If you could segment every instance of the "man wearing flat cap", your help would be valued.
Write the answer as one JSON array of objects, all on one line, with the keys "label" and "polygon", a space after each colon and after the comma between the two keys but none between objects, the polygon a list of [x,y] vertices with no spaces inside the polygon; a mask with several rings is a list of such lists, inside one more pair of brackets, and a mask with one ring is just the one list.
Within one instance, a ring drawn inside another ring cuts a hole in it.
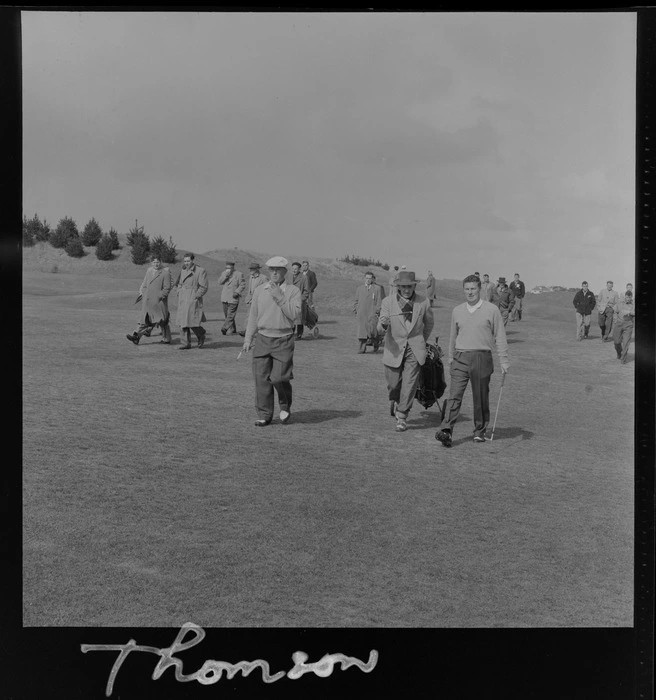
[{"label": "man wearing flat cap", "polygon": [[235,319],[240,298],[244,291],[245,287],[245,280],[243,274],[239,271],[235,269],[235,263],[231,261],[226,261],[226,268],[219,278],[218,283],[223,287],[221,297],[225,320],[221,330],[222,335],[231,335],[237,333]]},{"label": "man wearing flat cap", "polygon": [[416,293],[417,280],[413,271],[400,270],[396,282],[396,292],[383,299],[378,324],[378,333],[385,333],[383,359],[390,403],[390,412],[396,419],[396,432],[404,432],[407,428],[406,420],[414,399],[422,365],[426,362],[426,346],[433,328],[434,322],[430,301]]},{"label": "man wearing flat cap", "polygon": [[277,394],[280,410],[280,420],[282,424],[289,422],[292,399],[293,358],[296,324],[301,312],[301,292],[297,287],[285,281],[289,263],[284,257],[275,256],[266,262],[270,272],[270,280],[254,289],[251,302],[243,348],[245,352],[253,350],[253,373],[255,382],[257,419],[254,424],[259,428],[269,425],[273,419],[274,409],[274,388]]},{"label": "man wearing flat cap", "polygon": [[491,302],[499,308],[504,326],[507,326],[511,311],[512,311],[515,303],[515,296],[508,286],[505,277],[500,277],[496,286],[492,292]]}]

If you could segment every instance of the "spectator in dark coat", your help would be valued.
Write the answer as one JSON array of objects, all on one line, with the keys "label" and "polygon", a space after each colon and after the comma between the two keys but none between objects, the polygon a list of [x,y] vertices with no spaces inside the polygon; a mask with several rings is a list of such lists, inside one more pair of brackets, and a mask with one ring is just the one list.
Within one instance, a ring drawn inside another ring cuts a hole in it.
[{"label": "spectator in dark coat", "polygon": [[310,295],[310,283],[308,277],[301,272],[301,263],[295,261],[292,265],[292,284],[300,290],[301,294],[301,312],[296,325],[296,340],[302,339],[307,314],[308,302]]},{"label": "spectator in dark coat", "polygon": [[515,297],[515,301],[510,318],[511,321],[522,320],[522,315],[523,299],[525,295],[525,285],[523,281],[521,281],[519,273],[515,273],[513,282],[511,282],[509,287]]},{"label": "spectator in dark coat", "polygon": [[499,309],[503,320],[504,328],[507,324],[509,319],[509,315],[513,308],[515,301],[514,295],[506,283],[505,277],[500,277],[497,286],[493,289],[491,303],[495,304]]},{"label": "spectator in dark coat", "polygon": [[590,325],[592,312],[596,305],[596,298],[593,292],[589,291],[588,281],[583,281],[581,289],[577,291],[573,300],[573,304],[576,310],[577,334],[577,339],[580,341],[588,338],[589,329]]}]

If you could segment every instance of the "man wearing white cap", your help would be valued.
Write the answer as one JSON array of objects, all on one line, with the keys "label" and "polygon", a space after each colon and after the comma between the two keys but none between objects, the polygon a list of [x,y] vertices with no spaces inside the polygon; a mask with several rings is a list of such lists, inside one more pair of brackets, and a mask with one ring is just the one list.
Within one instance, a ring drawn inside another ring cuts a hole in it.
[{"label": "man wearing white cap", "polygon": [[270,281],[254,290],[252,298],[243,348],[247,352],[253,348],[253,371],[256,392],[257,428],[269,425],[273,419],[274,405],[274,387],[277,393],[280,409],[280,419],[283,424],[289,421],[292,401],[293,355],[296,322],[301,312],[301,293],[297,287],[285,282],[289,261],[283,257],[275,256],[266,262],[270,272]]}]

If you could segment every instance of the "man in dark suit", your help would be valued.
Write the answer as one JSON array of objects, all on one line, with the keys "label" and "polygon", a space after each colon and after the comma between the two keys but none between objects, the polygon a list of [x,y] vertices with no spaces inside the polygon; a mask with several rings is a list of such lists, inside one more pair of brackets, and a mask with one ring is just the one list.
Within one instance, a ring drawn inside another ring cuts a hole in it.
[{"label": "man in dark suit", "polygon": [[308,300],[308,306],[314,308],[313,299],[313,295],[314,291],[318,285],[317,277],[314,271],[310,270],[309,261],[305,260],[302,263],[302,271],[303,275],[307,278],[308,282],[309,295]]},{"label": "man in dark suit", "polygon": [[510,317],[511,321],[522,320],[522,313],[523,299],[525,295],[525,285],[523,281],[521,281],[519,273],[515,273],[514,277],[514,281],[510,283],[509,287],[513,294],[515,299],[515,302]]},{"label": "man in dark suit", "polygon": [[589,290],[588,282],[583,280],[581,289],[574,295],[573,304],[576,310],[577,334],[577,340],[581,341],[588,338],[589,329],[591,320],[591,315],[596,303],[596,298],[593,292]]}]

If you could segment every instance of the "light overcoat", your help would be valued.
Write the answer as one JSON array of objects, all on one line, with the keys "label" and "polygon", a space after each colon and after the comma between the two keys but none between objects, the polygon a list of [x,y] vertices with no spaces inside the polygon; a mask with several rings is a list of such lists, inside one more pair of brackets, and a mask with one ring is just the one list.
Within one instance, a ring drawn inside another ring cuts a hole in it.
[{"label": "light overcoat", "polygon": [[366,285],[362,285],[357,288],[353,309],[357,317],[357,339],[365,339],[369,337],[367,325],[373,319],[376,325],[378,320],[376,316],[380,311],[384,294],[384,290],[380,285],[373,283],[368,289]]},{"label": "light overcoat", "polygon": [[178,308],[175,322],[182,328],[198,327],[205,320],[203,310],[203,297],[208,289],[208,280],[206,270],[198,266],[194,266],[192,270],[182,270],[176,284],[178,292]]},{"label": "light overcoat", "polygon": [[253,294],[256,288],[267,283],[269,279],[261,273],[256,277],[249,276],[246,281],[246,289],[247,291],[246,295],[245,300],[246,305],[250,305],[252,301]]},{"label": "light overcoat", "polygon": [[301,312],[298,318],[297,323],[298,324],[306,325],[307,311],[310,294],[310,282],[307,276],[303,275],[300,271],[298,274],[292,276],[292,284],[300,290],[301,294]]},{"label": "light overcoat", "polygon": [[426,295],[429,300],[434,300],[436,297],[436,280],[434,276],[431,275],[426,278]]},{"label": "light overcoat", "polygon": [[171,276],[169,268],[161,268],[157,270],[151,266],[147,271],[138,293],[142,296],[142,304],[139,322],[143,324],[147,323],[146,316],[149,317],[150,323],[155,324],[168,320],[169,314],[167,299],[171,289]]},{"label": "light overcoat", "polygon": [[224,270],[218,280],[218,284],[223,287],[221,294],[221,302],[232,303],[230,304],[238,303],[244,291],[246,283],[243,273],[238,270],[233,270],[231,275],[228,270]]},{"label": "light overcoat", "polygon": [[387,296],[382,302],[378,326],[379,333],[385,332],[381,324],[389,324],[385,336],[383,363],[390,367],[399,367],[402,363],[406,346],[410,346],[415,357],[420,365],[425,364],[426,354],[426,344],[430,337],[434,323],[433,313],[429,301],[424,297],[415,293],[413,304],[412,322],[408,324],[402,315],[396,294]]}]

